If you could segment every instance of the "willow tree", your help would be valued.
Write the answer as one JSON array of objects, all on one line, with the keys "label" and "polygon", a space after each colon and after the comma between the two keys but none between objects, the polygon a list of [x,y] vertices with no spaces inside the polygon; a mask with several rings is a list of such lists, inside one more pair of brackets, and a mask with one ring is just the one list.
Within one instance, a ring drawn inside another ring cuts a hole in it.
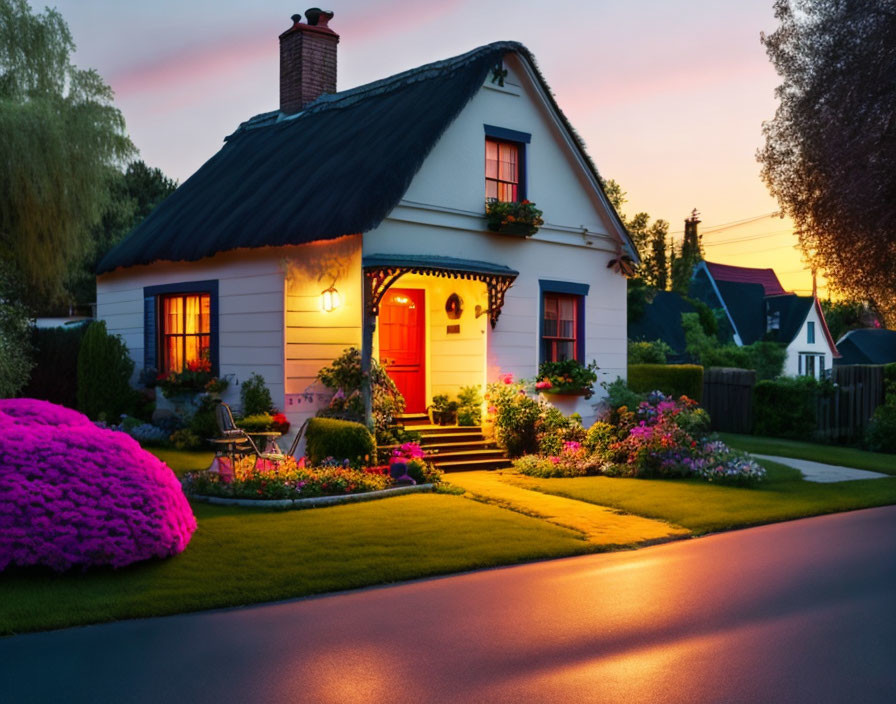
[{"label": "willow tree", "polygon": [[99,221],[109,196],[108,185],[111,173],[119,170],[135,150],[127,136],[123,117],[113,104],[113,93],[96,71],[79,69],[70,62],[75,46],[70,32],[62,16],[52,8],[33,15],[26,0],[0,0],[0,165],[0,258],[23,277],[27,301],[35,305],[64,297],[63,285],[69,268],[82,258],[90,245],[90,229]]},{"label": "willow tree", "polygon": [[783,81],[776,91],[779,103],[774,119],[764,125],[765,145],[758,154],[764,179],[785,213],[793,218],[802,248],[813,266],[824,269],[830,287],[852,298],[874,300],[892,325],[896,323],[896,77],[896,0],[777,0],[774,10],[781,26],[762,40],[775,67]]}]

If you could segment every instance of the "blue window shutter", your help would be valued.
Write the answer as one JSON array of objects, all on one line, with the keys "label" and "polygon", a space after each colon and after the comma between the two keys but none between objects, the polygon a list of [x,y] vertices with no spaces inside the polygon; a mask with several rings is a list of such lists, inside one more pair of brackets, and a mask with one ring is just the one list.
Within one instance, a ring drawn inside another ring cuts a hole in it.
[{"label": "blue window shutter", "polygon": [[156,298],[153,296],[144,296],[144,368],[157,368],[156,352],[157,348],[156,325]]}]

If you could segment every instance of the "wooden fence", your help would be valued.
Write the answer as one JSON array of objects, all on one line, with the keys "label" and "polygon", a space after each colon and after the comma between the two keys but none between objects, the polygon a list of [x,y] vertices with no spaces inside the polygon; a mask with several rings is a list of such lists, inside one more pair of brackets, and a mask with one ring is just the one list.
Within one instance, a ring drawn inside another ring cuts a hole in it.
[{"label": "wooden fence", "polygon": [[[874,411],[884,400],[883,366],[850,365],[834,367],[830,376],[834,386],[833,392],[819,394],[816,400],[816,439],[832,442],[849,442],[861,439]],[[750,433],[753,425],[753,409],[752,394],[756,379],[755,371],[729,368],[709,368],[704,370],[703,406],[710,415],[714,432]]]},{"label": "wooden fence", "polygon": [[828,395],[821,394],[816,400],[817,439],[835,442],[850,442],[861,438],[874,411],[884,400],[883,366],[850,365],[833,367],[831,380],[834,384],[834,391]]},{"label": "wooden fence", "polygon": [[752,426],[752,394],[756,379],[756,371],[730,368],[711,367],[704,370],[703,387],[703,406],[709,414],[714,431],[738,433],[750,433]]}]

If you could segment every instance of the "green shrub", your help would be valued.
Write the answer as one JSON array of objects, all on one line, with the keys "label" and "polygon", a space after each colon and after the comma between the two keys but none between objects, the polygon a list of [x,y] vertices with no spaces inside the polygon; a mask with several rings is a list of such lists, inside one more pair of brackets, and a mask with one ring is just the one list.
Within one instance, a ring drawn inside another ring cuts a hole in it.
[{"label": "green shrub", "polygon": [[478,426],[481,422],[481,416],[482,396],[478,385],[461,387],[458,396],[458,425],[463,426]]},{"label": "green shrub", "polygon": [[22,396],[45,400],[72,408],[77,407],[77,363],[81,341],[87,329],[87,324],[64,327],[48,328],[31,328],[31,343],[34,350],[33,358],[35,365],[31,372],[30,379],[22,391]]},{"label": "green shrub", "polygon": [[489,412],[493,414],[497,442],[505,448],[511,457],[536,452],[538,448],[538,438],[536,426],[540,418],[541,410],[539,403],[526,394],[524,384],[513,381],[512,375],[505,375],[501,381],[489,384],[486,398],[492,407]]},{"label": "green shrub", "polygon": [[896,363],[892,363],[883,366],[884,389],[887,400],[887,403],[896,404]]},{"label": "green shrub", "polygon": [[628,370],[628,387],[637,392],[647,393],[654,390],[659,390],[668,395],[677,397],[684,395],[699,402],[702,398],[703,384],[703,367],[696,365],[653,365],[629,365]]},{"label": "green shrub", "polygon": [[805,439],[811,436],[816,429],[816,397],[820,390],[820,384],[814,378],[802,376],[759,381],[754,388],[753,416],[754,420],[753,433],[759,435],[799,439]]},{"label": "green shrub", "polygon": [[606,395],[604,401],[611,409],[615,410],[623,406],[632,409],[637,408],[640,403],[646,398],[645,394],[641,394],[631,390],[623,379],[618,378],[614,381],[601,383]]},{"label": "green shrub", "polygon": [[195,435],[201,439],[206,440],[217,437],[219,433],[216,416],[216,409],[218,402],[214,399],[208,396],[203,396],[195,412],[189,422],[189,430]]},{"label": "green shrub", "polygon": [[407,475],[413,479],[418,484],[439,484],[442,480],[443,472],[424,460],[419,458],[413,458],[407,464]]},{"label": "green shrub", "polygon": [[896,453],[896,403],[879,405],[875,411],[866,430],[866,444],[870,450],[879,452]]},{"label": "green shrub", "polygon": [[237,426],[248,432],[263,432],[270,431],[273,426],[273,416],[268,413],[263,413],[246,416],[236,421]]},{"label": "green shrub", "polygon": [[170,441],[174,448],[180,450],[193,450],[198,449],[204,445],[203,439],[187,428],[183,428],[174,432],[170,437]]},{"label": "green shrub", "polygon": [[[350,418],[362,423],[366,423],[361,385],[361,352],[353,347],[347,349],[327,367],[321,369],[317,378],[334,393],[328,408],[320,410],[317,415],[325,417]],[[377,441],[384,445],[388,443],[394,416],[401,413],[405,407],[405,401],[394,383],[376,359],[372,359],[370,373],[373,423]]]},{"label": "green shrub", "polygon": [[673,353],[672,349],[668,344],[661,340],[656,340],[652,341],[628,341],[628,364],[665,364],[669,355]]},{"label": "green shrub", "polygon": [[339,461],[348,459],[352,467],[366,466],[376,462],[376,446],[373,437],[366,427],[359,423],[331,418],[316,417],[309,420],[306,433],[306,454],[311,465],[319,465],[327,458],[333,458]]},{"label": "green shrub", "polygon": [[243,416],[251,416],[261,414],[272,413],[274,410],[274,404],[269,390],[267,387],[263,377],[257,373],[253,373],[248,380],[244,381],[241,386],[240,393],[242,412]]},{"label": "green shrub", "polygon": [[602,421],[596,421],[588,430],[583,444],[587,451],[605,456],[608,448],[610,444],[616,441],[616,429],[612,424]]},{"label": "green shrub", "polygon": [[77,365],[77,394],[78,408],[90,418],[117,423],[122,415],[133,411],[136,395],[129,382],[134,369],[134,364],[120,335],[109,335],[104,321],[96,321],[90,324],[81,341]]}]

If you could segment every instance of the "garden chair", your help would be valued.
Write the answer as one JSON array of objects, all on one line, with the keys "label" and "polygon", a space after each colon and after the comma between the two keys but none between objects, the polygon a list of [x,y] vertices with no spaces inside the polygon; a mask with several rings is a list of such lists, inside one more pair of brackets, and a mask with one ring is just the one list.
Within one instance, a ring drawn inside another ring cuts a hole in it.
[{"label": "garden chair", "polygon": [[234,453],[242,456],[254,454],[258,460],[276,462],[283,461],[294,454],[308,424],[308,419],[303,423],[295,437],[287,453],[279,452],[268,452],[260,450],[250,434],[236,425],[231,409],[227,403],[219,401],[215,411],[220,437],[214,442],[230,444]]}]

